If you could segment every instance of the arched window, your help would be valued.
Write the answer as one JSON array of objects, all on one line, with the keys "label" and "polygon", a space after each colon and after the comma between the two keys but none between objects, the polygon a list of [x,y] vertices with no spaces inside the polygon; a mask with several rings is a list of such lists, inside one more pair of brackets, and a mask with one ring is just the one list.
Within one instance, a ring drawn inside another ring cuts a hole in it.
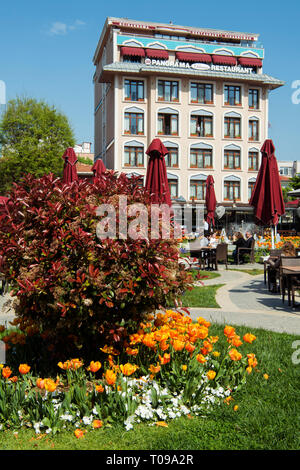
[{"label": "arched window", "polygon": [[233,175],[229,176],[224,178],[224,200],[227,201],[239,201],[241,197],[241,179]]},{"label": "arched window", "polygon": [[203,143],[196,143],[191,145],[190,150],[190,168],[208,169],[213,167],[213,147],[210,145]]},{"label": "arched window", "polygon": [[213,137],[213,113],[205,110],[196,110],[191,112],[190,125],[190,136],[207,137]]},{"label": "arched window", "polygon": [[198,175],[193,175],[190,179],[190,199],[201,200],[205,200],[206,190],[206,182],[207,176],[203,174],[196,174]]}]

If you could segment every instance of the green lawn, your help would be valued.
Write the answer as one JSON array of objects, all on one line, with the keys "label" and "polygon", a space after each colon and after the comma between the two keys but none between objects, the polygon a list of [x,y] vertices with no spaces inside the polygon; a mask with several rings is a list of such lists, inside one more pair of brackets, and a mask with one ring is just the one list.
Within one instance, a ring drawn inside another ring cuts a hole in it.
[{"label": "green lawn", "polygon": [[[32,430],[20,430],[16,436],[12,431],[0,431],[0,450],[7,450],[141,450],[300,450],[300,394],[300,365],[293,364],[292,355],[295,350],[292,343],[300,337],[251,328],[252,333],[258,338],[251,346],[251,351],[257,355],[258,361],[257,371],[249,375],[246,386],[237,393],[230,405],[223,404],[206,412],[200,417],[175,419],[170,421],[167,428],[157,428],[146,424],[138,425],[131,431],[126,431],[121,427],[96,430],[85,434],[84,438],[77,440],[72,432],[64,432],[53,437],[46,435],[36,436]],[[210,334],[221,336],[224,325],[211,325]],[[250,330],[245,327],[236,327],[238,333],[241,337]],[[238,405],[238,411],[233,410],[233,405]],[[263,376],[266,372],[269,377],[267,381]],[[243,345],[240,349],[243,354]],[[250,351],[248,346],[245,351]]]},{"label": "green lawn", "polygon": [[216,292],[218,288],[225,284],[215,284],[217,285],[203,286],[198,286],[194,287],[192,291],[186,291],[181,300],[184,307],[193,308],[191,307],[208,308],[220,308],[219,304],[215,301]]}]

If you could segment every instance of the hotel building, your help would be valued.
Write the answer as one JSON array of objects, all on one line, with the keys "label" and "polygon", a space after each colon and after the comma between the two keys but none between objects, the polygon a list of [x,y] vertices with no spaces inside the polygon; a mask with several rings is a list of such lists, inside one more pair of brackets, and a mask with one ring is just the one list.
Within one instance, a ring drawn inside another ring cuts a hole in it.
[{"label": "hotel building", "polygon": [[94,88],[95,158],[102,158],[107,168],[122,172],[141,175],[145,179],[148,157],[145,153],[150,142],[159,137],[170,153],[166,156],[167,173],[172,198],[179,200],[203,204],[205,197],[205,182],[208,175],[214,175],[217,203],[226,207],[246,207],[257,176],[260,163],[260,149],[268,134],[268,108],[269,92],[283,85],[282,81],[265,74],[263,70],[264,50],[258,40],[258,34],[226,31],[131,20],[120,18],[107,18],[100,37],[93,59],[95,67]]}]

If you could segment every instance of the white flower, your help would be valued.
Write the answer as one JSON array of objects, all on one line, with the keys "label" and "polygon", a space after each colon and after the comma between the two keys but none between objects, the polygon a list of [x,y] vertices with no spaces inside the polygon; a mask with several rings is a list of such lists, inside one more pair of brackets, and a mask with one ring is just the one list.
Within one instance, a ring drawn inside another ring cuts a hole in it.
[{"label": "white flower", "polygon": [[83,423],[86,425],[90,425],[92,422],[93,417],[92,416],[90,417],[84,416],[82,419]]},{"label": "white flower", "polygon": [[49,427],[45,432],[47,433],[45,434],[50,434],[52,431],[51,427],[50,429]]}]

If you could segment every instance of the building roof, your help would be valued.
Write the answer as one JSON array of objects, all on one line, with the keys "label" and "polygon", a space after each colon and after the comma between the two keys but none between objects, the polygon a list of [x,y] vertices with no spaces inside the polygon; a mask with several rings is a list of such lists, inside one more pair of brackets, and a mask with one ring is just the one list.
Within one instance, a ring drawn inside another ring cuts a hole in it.
[{"label": "building roof", "polygon": [[98,82],[110,81],[110,75],[117,73],[150,74],[155,74],[180,75],[211,78],[217,78],[243,81],[245,80],[267,85],[273,89],[283,86],[285,82],[266,74],[245,73],[211,70],[205,70],[175,66],[152,65],[148,65],[140,63],[122,62],[115,62],[104,66]]}]

